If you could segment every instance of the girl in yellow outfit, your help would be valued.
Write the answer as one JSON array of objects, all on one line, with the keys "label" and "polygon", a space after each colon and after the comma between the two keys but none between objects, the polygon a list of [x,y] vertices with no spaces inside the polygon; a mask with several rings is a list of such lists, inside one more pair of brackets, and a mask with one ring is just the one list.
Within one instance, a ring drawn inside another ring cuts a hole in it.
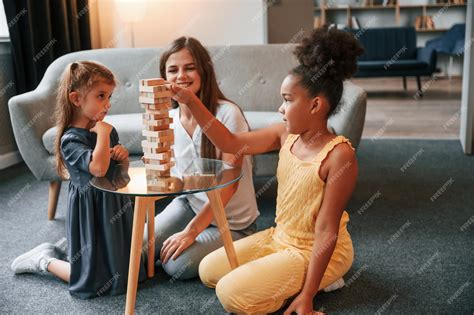
[{"label": "girl in yellow outfit", "polygon": [[339,287],[343,285],[342,277],[351,267],[354,255],[351,239],[346,227],[349,217],[344,209],[354,189],[357,175],[357,163],[354,150],[346,137],[333,135],[327,128],[328,117],[337,111],[343,88],[343,80],[350,78],[357,68],[356,59],[363,51],[353,35],[334,29],[319,29],[314,31],[296,48],[295,53],[300,65],[293,69],[282,83],[281,92],[284,101],[279,110],[283,117],[284,122],[259,130],[234,134],[217,121],[193,93],[177,86],[173,86],[173,97],[181,104],[188,107],[211,141],[223,152],[234,153],[256,154],[280,149],[277,174],[278,188],[276,226],[234,242],[240,267],[231,270],[224,249],[220,248],[204,258],[199,267],[200,278],[208,287],[216,287],[216,294],[227,311],[237,313],[267,313],[279,310],[288,298],[296,296],[284,314],[307,314],[313,311],[313,299],[317,292],[328,287]]}]

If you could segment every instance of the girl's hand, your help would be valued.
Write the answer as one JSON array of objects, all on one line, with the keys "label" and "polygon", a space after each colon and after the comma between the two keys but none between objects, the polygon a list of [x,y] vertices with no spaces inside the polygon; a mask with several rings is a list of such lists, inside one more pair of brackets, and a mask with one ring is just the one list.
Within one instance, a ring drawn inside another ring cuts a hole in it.
[{"label": "girl's hand", "polygon": [[98,121],[93,127],[88,130],[97,134],[101,133],[110,134],[113,128],[113,126],[103,121]]},{"label": "girl's hand", "polygon": [[171,257],[174,260],[187,248],[192,245],[195,241],[195,236],[191,233],[185,230],[174,234],[164,241],[160,254],[160,259],[161,257],[162,264],[166,264]]},{"label": "girl's hand", "polygon": [[190,105],[197,97],[191,90],[184,88],[182,88],[175,84],[172,84],[171,86],[172,98],[179,103]]},{"label": "girl's hand", "polygon": [[284,313],[284,315],[290,315],[293,313],[295,313],[299,315],[316,314],[324,314],[324,313],[313,311],[313,299],[311,296],[300,293],[293,301]]},{"label": "girl's hand", "polygon": [[128,151],[125,147],[120,144],[117,144],[117,145],[110,149],[111,159],[115,160],[119,162],[127,160],[129,156],[129,152]]}]

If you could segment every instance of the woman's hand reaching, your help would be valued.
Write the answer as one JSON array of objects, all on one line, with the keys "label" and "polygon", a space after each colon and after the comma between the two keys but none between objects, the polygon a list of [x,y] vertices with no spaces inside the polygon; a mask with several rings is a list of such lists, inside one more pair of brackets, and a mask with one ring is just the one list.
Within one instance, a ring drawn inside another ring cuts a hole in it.
[{"label": "woman's hand reaching", "polygon": [[176,84],[172,84],[171,86],[172,98],[179,103],[184,104],[191,106],[194,101],[198,98],[191,90],[184,88],[180,87]]}]

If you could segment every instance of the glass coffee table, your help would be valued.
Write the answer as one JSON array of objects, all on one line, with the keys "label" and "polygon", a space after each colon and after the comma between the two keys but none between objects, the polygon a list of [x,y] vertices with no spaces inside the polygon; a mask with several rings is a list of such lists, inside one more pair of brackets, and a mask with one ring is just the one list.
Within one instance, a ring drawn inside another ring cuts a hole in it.
[{"label": "glass coffee table", "polygon": [[155,256],[154,233],[155,201],[166,197],[206,192],[220,233],[231,268],[234,269],[238,267],[238,263],[223,205],[218,189],[228,186],[238,181],[242,175],[241,167],[236,167],[219,160],[196,158],[179,158],[172,158],[175,163],[170,172],[171,177],[159,177],[155,175],[147,175],[142,161],[118,164],[109,169],[105,177],[93,177],[90,182],[92,186],[100,190],[115,194],[127,195],[135,198],[131,248],[125,314],[133,314],[135,307],[141,252],[143,245],[144,228],[146,219],[147,223],[148,242],[147,247],[148,252],[147,273],[148,277],[154,277]]}]

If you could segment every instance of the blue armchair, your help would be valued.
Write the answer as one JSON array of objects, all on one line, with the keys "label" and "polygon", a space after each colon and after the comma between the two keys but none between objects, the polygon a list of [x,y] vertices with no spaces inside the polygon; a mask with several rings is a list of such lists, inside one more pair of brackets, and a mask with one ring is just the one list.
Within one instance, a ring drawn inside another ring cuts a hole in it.
[{"label": "blue armchair", "polygon": [[437,53],[444,54],[449,56],[449,62],[448,73],[449,79],[451,79],[453,60],[453,56],[460,56],[464,53],[465,37],[465,23],[460,23],[452,26],[446,33],[441,36],[428,41],[427,40],[426,47],[434,49]]},{"label": "blue armchair", "polygon": [[427,47],[417,48],[416,43],[416,30],[412,27],[393,27],[389,28],[376,28],[356,30],[350,30],[359,41],[365,49],[364,54],[358,58],[358,71],[355,76],[358,77],[390,77],[399,76],[403,77],[404,90],[406,90],[406,77],[412,76],[417,77],[418,95],[422,96],[423,92],[421,88],[420,76],[430,76],[436,71],[436,52],[433,48]]}]

